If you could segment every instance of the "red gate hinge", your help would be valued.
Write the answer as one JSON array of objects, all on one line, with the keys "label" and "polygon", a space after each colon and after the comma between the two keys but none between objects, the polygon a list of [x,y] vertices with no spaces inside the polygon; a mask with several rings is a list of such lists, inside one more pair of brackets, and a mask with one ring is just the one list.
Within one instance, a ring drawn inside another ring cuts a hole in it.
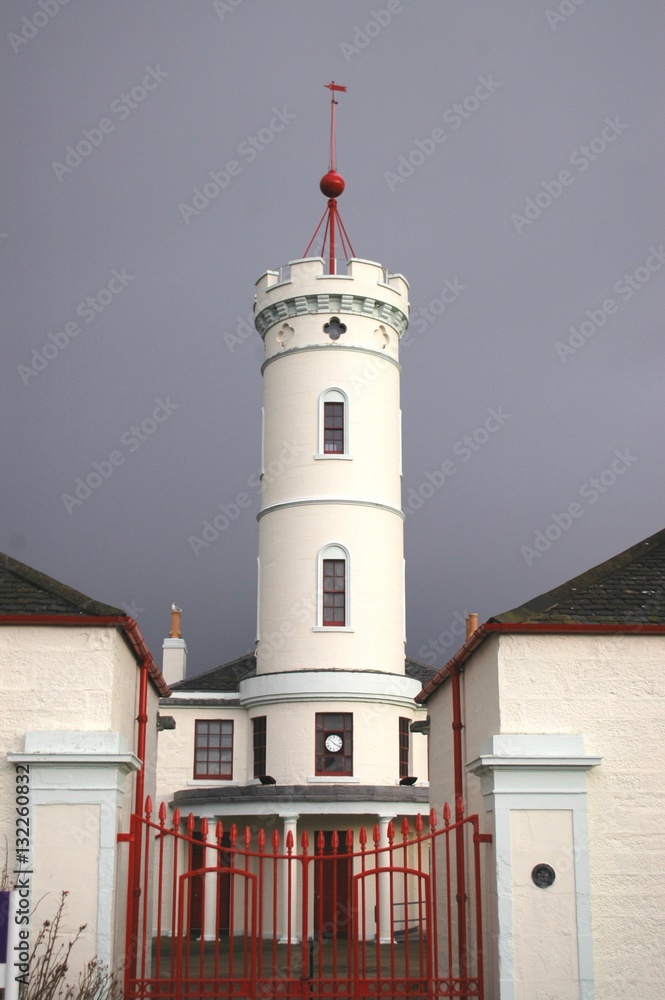
[{"label": "red gate hinge", "polygon": [[486,833],[479,833],[474,835],[473,839],[474,843],[492,843],[492,834]]},{"label": "red gate hinge", "polygon": [[133,843],[135,839],[134,835],[130,833],[117,833],[117,843],[124,842]]}]

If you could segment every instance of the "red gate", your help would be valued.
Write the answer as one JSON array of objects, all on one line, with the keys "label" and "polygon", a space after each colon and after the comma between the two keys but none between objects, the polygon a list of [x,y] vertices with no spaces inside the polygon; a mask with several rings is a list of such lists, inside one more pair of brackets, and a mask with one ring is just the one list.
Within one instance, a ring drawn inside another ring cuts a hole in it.
[{"label": "red gate", "polygon": [[337,831],[319,831],[311,852],[307,831],[302,834],[299,854],[290,832],[282,849],[276,829],[268,846],[265,831],[246,828],[240,842],[235,824],[226,835],[219,821],[213,833],[204,817],[199,826],[191,813],[182,828],[178,809],[167,827],[167,808],[162,804],[155,822],[149,797],[144,816],[132,816],[132,832],[119,838],[129,843],[125,992],[126,1000],[212,1000],[361,1000],[365,998],[484,998],[480,864],[480,843],[490,838],[479,833],[477,815],[465,817],[459,801],[454,823],[446,804],[440,829],[433,809],[427,831],[419,814],[412,830],[406,817],[396,838],[393,823],[388,824],[387,843],[381,843],[379,826],[374,826],[370,845],[365,827],[340,837]]}]

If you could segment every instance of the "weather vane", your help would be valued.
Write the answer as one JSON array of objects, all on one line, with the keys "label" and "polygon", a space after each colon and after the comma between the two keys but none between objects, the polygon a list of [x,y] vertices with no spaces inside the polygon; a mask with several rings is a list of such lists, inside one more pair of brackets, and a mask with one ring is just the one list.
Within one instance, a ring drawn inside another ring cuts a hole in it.
[{"label": "weather vane", "polygon": [[328,247],[328,269],[330,274],[336,274],[335,242],[337,229],[341,245],[346,258],[355,256],[354,252],[339,213],[336,199],[344,192],[345,182],[336,169],[336,107],[338,102],[335,98],[336,92],[346,92],[347,87],[332,82],[323,86],[331,91],[330,161],[329,170],[320,180],[320,189],[329,200],[325,211],[303,256],[307,256],[325,220],[322,244],[322,255],[326,256],[326,243]]}]

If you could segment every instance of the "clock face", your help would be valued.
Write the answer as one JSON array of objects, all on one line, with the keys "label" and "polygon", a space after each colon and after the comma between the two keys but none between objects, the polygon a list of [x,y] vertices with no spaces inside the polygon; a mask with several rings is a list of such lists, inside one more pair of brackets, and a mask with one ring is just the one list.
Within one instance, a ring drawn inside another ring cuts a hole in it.
[{"label": "clock face", "polygon": [[342,737],[336,734],[330,734],[325,741],[325,748],[330,752],[337,753],[342,749],[343,743]]}]

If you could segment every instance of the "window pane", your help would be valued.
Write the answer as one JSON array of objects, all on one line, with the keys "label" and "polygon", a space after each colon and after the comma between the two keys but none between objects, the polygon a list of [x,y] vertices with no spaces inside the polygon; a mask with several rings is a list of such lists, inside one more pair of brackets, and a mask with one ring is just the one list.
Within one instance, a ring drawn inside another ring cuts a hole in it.
[{"label": "window pane", "polygon": [[233,745],[233,720],[197,720],[195,724],[194,778],[232,778]]},{"label": "window pane", "polygon": [[326,402],[324,405],[324,453],[344,453],[344,404],[336,402]]},{"label": "window pane", "polygon": [[345,614],[346,596],[345,592],[346,574],[346,561],[342,559],[323,559],[323,595],[322,604],[324,624],[331,624],[341,626],[345,625]]}]

